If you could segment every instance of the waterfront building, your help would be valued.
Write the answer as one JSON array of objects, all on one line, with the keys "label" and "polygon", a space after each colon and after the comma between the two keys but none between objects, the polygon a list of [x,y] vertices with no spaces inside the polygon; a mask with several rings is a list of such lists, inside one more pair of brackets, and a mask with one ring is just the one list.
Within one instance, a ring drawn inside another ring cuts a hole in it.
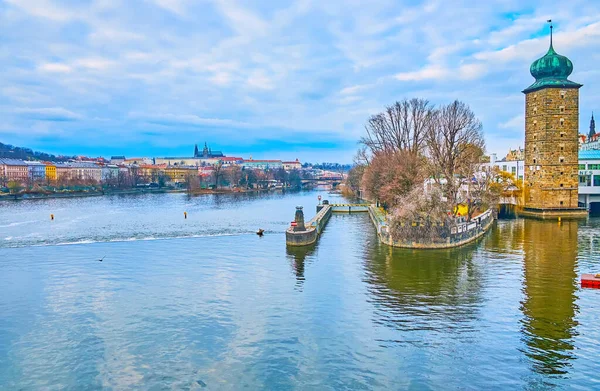
[{"label": "waterfront building", "polygon": [[283,167],[286,171],[290,171],[295,169],[299,169],[298,170],[302,168],[302,166],[298,159],[294,160],[296,161],[286,161],[282,162]]},{"label": "waterfront building", "polygon": [[15,181],[21,183],[25,183],[28,178],[28,167],[23,160],[7,158],[9,159],[0,158],[0,175],[4,181]]},{"label": "waterfront building", "polygon": [[[510,173],[514,176],[514,178],[519,180],[523,180],[525,175],[525,170],[523,157],[522,153],[521,155],[515,154],[513,150],[510,150],[507,156],[497,161],[497,154],[491,154],[490,158],[490,162],[485,164],[486,165],[491,167],[495,167],[499,170]],[[524,151],[520,147],[517,151]],[[513,159],[516,157],[520,157],[520,159]]]},{"label": "waterfront building", "polygon": [[70,172],[71,168],[68,164],[64,163],[57,163],[55,164],[56,176],[56,180],[58,181],[67,180],[71,179],[71,175]]},{"label": "waterfront building", "polygon": [[45,165],[40,162],[34,161],[26,161],[24,162],[27,166],[28,170],[28,177],[30,181],[35,182],[40,182],[45,180]]},{"label": "waterfront building", "polygon": [[164,164],[160,165],[144,165],[146,164],[138,166],[138,175],[144,178],[148,182],[157,182],[161,172],[168,166]]},{"label": "waterfront building", "polygon": [[276,169],[284,167],[281,160],[254,160],[251,156],[249,160],[244,160],[242,164],[243,168],[256,169],[266,170],[267,169]]},{"label": "waterfront building", "polygon": [[172,182],[179,183],[186,182],[189,176],[198,176],[198,167],[194,166],[167,166],[164,170],[165,174],[169,177]]},{"label": "waterfront building", "polygon": [[44,162],[45,168],[45,176],[47,181],[49,182],[53,181],[56,181],[57,177],[56,165],[54,163],[48,162]]},{"label": "waterfront building", "polygon": [[579,151],[578,179],[579,193],[579,205],[586,208],[593,213],[600,213],[600,150]]},{"label": "waterfront building", "polygon": [[69,178],[80,181],[87,181],[100,182],[102,179],[102,168],[98,164],[89,162],[71,162],[67,164],[70,169],[69,172]]},{"label": "waterfront building", "polygon": [[117,179],[119,172],[119,168],[117,165],[113,164],[106,164],[102,166],[101,167],[101,180],[102,182],[106,182]]},{"label": "waterfront building", "polygon": [[578,147],[579,89],[583,86],[567,79],[573,70],[572,62],[566,57],[555,53],[552,42],[552,27],[551,25],[550,45],[546,54],[531,65],[530,72],[536,81],[524,90],[526,107],[525,114],[525,175],[526,185],[525,212],[542,216],[550,213],[569,215],[585,215],[585,211],[578,208]]}]

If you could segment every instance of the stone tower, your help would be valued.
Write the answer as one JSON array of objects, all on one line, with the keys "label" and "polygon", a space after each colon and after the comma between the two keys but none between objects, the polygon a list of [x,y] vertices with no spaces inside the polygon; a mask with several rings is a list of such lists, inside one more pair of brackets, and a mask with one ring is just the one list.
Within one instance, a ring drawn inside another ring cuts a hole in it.
[{"label": "stone tower", "polygon": [[583,85],[567,80],[573,69],[572,62],[566,57],[555,53],[552,42],[552,27],[551,25],[550,46],[547,53],[531,65],[530,72],[536,81],[523,91],[525,95],[525,176],[526,180],[524,214],[542,217],[577,217],[586,216],[586,210],[578,207],[578,175],[579,89]]}]

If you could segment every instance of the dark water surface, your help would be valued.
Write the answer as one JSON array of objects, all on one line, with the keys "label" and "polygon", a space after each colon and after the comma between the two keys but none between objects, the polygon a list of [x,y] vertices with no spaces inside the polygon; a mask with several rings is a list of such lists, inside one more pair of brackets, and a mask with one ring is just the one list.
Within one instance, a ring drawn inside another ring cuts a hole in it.
[{"label": "dark water surface", "polygon": [[[0,390],[58,389],[253,389],[287,390],[394,389],[434,390],[445,389],[600,389],[600,290],[580,289],[579,273],[600,272],[600,220],[561,223],[523,220],[502,220],[478,243],[456,250],[420,251],[393,249],[379,244],[367,215],[334,215],[316,247],[292,250],[286,249],[284,231],[293,217],[296,204],[304,205],[308,217],[312,217],[318,193],[335,202],[334,196],[316,192],[288,194],[203,196],[192,198],[179,194],[0,202]],[[262,239],[253,233],[258,227],[268,231]]]}]

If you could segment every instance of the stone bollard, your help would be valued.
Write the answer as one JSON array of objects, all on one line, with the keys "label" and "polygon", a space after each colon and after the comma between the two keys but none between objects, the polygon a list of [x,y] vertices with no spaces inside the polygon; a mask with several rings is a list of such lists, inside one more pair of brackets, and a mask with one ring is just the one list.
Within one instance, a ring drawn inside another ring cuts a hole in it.
[{"label": "stone bollard", "polygon": [[301,206],[297,206],[296,209],[295,215],[295,219],[296,225],[293,230],[296,231],[306,231],[304,220],[303,207]]}]

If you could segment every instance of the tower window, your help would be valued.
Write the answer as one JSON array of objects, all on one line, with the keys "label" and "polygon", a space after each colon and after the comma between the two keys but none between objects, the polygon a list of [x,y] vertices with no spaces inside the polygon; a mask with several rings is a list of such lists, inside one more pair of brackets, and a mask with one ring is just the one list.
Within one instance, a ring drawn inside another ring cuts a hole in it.
[{"label": "tower window", "polygon": [[533,163],[536,164],[536,159],[533,159]]},{"label": "tower window", "polygon": [[537,107],[534,107],[533,109],[533,113],[536,114],[537,114]]},{"label": "tower window", "polygon": [[563,106],[561,106],[559,107],[560,113],[564,113],[565,109],[565,107]]},{"label": "tower window", "polygon": [[536,139],[537,137],[536,133],[535,135],[534,133],[533,138]]},{"label": "tower window", "polygon": [[559,160],[560,163],[564,163],[564,157],[560,157]]},{"label": "tower window", "polygon": [[560,125],[563,126],[564,124],[564,118],[560,118]]},{"label": "tower window", "polygon": [[562,145],[560,148],[561,151],[564,151],[564,147]]},{"label": "tower window", "polygon": [[560,91],[560,97],[564,99],[566,95],[566,91]]},{"label": "tower window", "polygon": [[536,147],[534,145],[533,149],[534,153],[536,151]]},{"label": "tower window", "polygon": [[563,187],[563,184],[561,182],[560,187]]},{"label": "tower window", "polygon": [[560,135],[560,137],[564,137],[565,133],[563,132],[561,132]]},{"label": "tower window", "polygon": [[561,207],[564,203],[563,201],[560,201],[560,202]]}]

